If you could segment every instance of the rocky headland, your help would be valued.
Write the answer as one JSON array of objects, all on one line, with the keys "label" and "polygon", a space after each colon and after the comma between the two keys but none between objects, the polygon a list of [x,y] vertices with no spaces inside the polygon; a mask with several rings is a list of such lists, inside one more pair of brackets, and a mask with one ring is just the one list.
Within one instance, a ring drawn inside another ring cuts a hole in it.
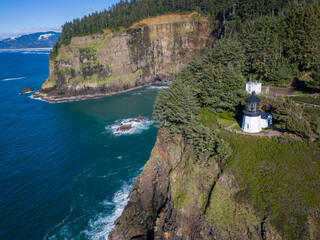
[{"label": "rocky headland", "polygon": [[[115,223],[115,227],[108,238],[114,240],[137,239],[179,239],[183,240],[194,239],[259,239],[263,235],[267,234],[274,239],[281,239],[268,223],[263,223],[264,219],[258,217],[249,205],[235,202],[230,195],[238,191],[234,177],[229,174],[223,174],[217,161],[213,161],[208,164],[198,164],[194,158],[191,146],[187,145],[181,136],[177,136],[169,141],[166,131],[160,131],[150,157],[143,171],[137,179],[129,196],[130,201],[124,210],[122,215]],[[222,224],[224,219],[230,221],[229,226]],[[228,209],[220,208],[224,204]],[[226,229],[231,226],[235,229]]]},{"label": "rocky headland", "polygon": [[190,61],[193,57],[201,55],[209,41],[210,29],[207,19],[195,13],[188,15],[168,15],[151,18],[140,21],[128,29],[113,33],[106,30],[104,34],[72,38],[70,45],[60,47],[57,58],[50,60],[50,75],[43,85],[41,90],[35,93],[33,97],[39,97],[47,101],[54,102],[75,100],[107,96],[128,91],[152,84],[161,83],[169,80],[171,75],[177,72]]},{"label": "rocky headland", "polygon": [[[187,144],[179,134],[172,138],[166,129],[160,129],[157,139],[149,160],[146,164],[143,171],[138,177],[129,196],[130,200],[119,219],[115,223],[115,227],[109,236],[109,240],[144,239],[167,239],[180,240],[203,239],[207,240],[218,239],[257,239],[266,240],[291,239],[295,236],[300,235],[301,239],[320,239],[320,211],[310,208],[309,214],[299,223],[290,222],[296,217],[289,213],[297,211],[289,208],[296,200],[283,196],[284,188],[279,195],[276,188],[272,194],[274,199],[269,197],[262,203],[266,208],[262,211],[257,210],[256,206],[246,198],[245,191],[249,195],[250,191],[243,188],[241,182],[245,182],[248,188],[254,180],[250,178],[243,179],[237,174],[237,170],[243,173],[247,170],[237,164],[235,172],[232,162],[229,167],[223,166],[219,161],[212,159],[206,162],[199,162],[195,156],[191,145]],[[310,159],[314,161],[318,153],[312,152],[315,150],[310,150]],[[244,138],[251,142],[253,137],[238,136],[237,142]],[[287,216],[288,222],[278,219]],[[274,179],[267,184],[274,184],[278,181]],[[273,212],[269,209],[274,207],[279,210]],[[240,154],[236,153],[235,159],[239,158]],[[265,161],[261,160],[260,166]],[[269,164],[275,164],[276,160]],[[294,228],[295,224],[300,228]],[[250,169],[249,173],[254,174]]]}]

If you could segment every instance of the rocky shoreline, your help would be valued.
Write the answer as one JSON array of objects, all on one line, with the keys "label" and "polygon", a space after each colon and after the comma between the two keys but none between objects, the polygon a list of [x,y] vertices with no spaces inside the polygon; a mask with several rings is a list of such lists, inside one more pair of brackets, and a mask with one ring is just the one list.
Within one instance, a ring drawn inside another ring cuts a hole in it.
[{"label": "rocky shoreline", "polygon": [[38,99],[40,99],[47,102],[54,103],[64,102],[79,101],[84,100],[101,98],[111,96],[117,95],[125,93],[136,90],[153,85],[160,85],[158,84],[152,83],[150,84],[146,84],[136,87],[120,91],[115,92],[101,93],[96,93],[80,95],[60,96],[62,97],[55,95],[50,95],[42,90],[40,90],[33,94],[33,98]]}]

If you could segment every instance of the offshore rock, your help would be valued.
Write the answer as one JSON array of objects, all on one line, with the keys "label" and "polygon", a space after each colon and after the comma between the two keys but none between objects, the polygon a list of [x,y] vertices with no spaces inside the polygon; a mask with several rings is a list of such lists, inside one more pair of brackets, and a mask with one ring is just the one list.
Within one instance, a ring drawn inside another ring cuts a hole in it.
[{"label": "offshore rock", "polygon": [[139,117],[135,119],[131,119],[127,122],[138,122],[138,123],[142,121],[143,119],[144,121],[144,117],[140,116],[137,116]]},{"label": "offshore rock", "polygon": [[130,131],[128,130],[132,129],[132,125],[130,124],[126,124],[124,125],[123,125],[118,128],[117,128],[116,132],[121,132]]},{"label": "offshore rock", "polygon": [[209,24],[206,18],[195,13],[188,15],[173,14],[146,19],[134,25],[129,29],[114,33],[106,31],[102,34],[72,38],[70,45],[61,47],[56,58],[50,61],[50,75],[43,85],[41,90],[36,93],[34,97],[40,97],[45,100],[54,102],[106,96],[136,89],[143,86],[164,82],[170,79],[171,74],[176,73],[194,57],[201,55],[204,51],[210,35]]},{"label": "offshore rock", "polygon": [[34,89],[29,87],[25,87],[21,93],[19,94],[25,94],[30,93],[34,91]]}]

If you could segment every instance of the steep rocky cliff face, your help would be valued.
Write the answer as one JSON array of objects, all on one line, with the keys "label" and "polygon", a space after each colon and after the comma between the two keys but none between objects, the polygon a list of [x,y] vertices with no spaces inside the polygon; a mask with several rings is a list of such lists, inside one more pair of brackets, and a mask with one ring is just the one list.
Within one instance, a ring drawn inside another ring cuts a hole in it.
[{"label": "steep rocky cliff face", "polygon": [[[314,197],[318,195],[319,183],[317,176],[317,160],[320,152],[317,146],[299,142],[293,143],[283,143],[285,146],[284,150],[277,150],[279,155],[273,154],[274,161],[265,157],[261,158],[258,164],[260,170],[253,172],[251,167],[256,164],[251,160],[243,159],[243,147],[252,141],[259,143],[263,142],[267,149],[278,140],[244,137],[222,131],[223,138],[231,142],[230,137],[234,139],[232,143],[233,151],[232,157],[223,165],[212,158],[205,162],[196,159],[191,145],[187,145],[181,136],[177,135],[171,139],[165,129],[160,129],[157,139],[149,160],[146,164],[143,171],[137,179],[129,196],[130,200],[119,219],[115,223],[115,227],[109,236],[110,240],[143,239],[170,239],[174,240],[251,239],[269,240],[294,239],[320,239],[320,214],[318,200]],[[291,178],[291,172],[303,185],[297,190],[287,193],[285,187],[294,188],[295,183],[290,179],[291,186],[284,184],[276,178],[270,179],[267,173],[262,171],[268,162],[273,166],[281,162],[280,155],[284,154],[290,159],[291,154],[299,155],[306,153],[310,157],[304,163],[307,167],[299,166],[291,160],[286,166],[293,165],[294,171],[286,167],[286,171],[282,171],[281,163],[277,165],[278,172],[282,174],[282,178]],[[303,190],[304,186],[311,192],[310,196],[311,202],[303,202],[298,190]],[[257,192],[256,199],[250,199],[252,184],[257,184]],[[266,195],[267,188],[263,186],[265,176],[268,181],[267,186],[274,186],[270,195]],[[303,144],[307,150],[303,152],[296,149],[291,145],[296,145],[300,149]],[[245,173],[249,168],[252,176],[244,179]],[[306,179],[305,169],[309,169],[309,180]],[[237,149],[233,144],[240,145],[241,149]],[[255,201],[264,194],[265,198]],[[265,207],[259,210],[259,203]],[[305,210],[306,215],[302,214],[301,210]],[[298,204],[293,203],[298,200]],[[252,156],[247,158],[256,158]],[[276,187],[276,183],[280,185]]]},{"label": "steep rocky cliff face", "polygon": [[114,229],[108,238],[112,240],[139,239],[240,239],[282,239],[265,218],[257,214],[249,204],[235,201],[234,197],[238,191],[238,187],[234,178],[230,173],[222,171],[217,162],[213,159],[207,163],[200,163],[196,161],[191,147],[179,136],[169,140],[165,131],[161,130],[158,135],[157,141],[150,158],[141,174],[137,179],[129,196],[130,200],[121,217],[116,221]]},{"label": "steep rocky cliff face", "polygon": [[73,37],[70,46],[62,46],[59,51],[57,58],[50,62],[50,76],[43,85],[41,90],[35,94],[46,100],[56,101],[77,98],[112,94],[154,83],[168,80],[171,74],[175,73],[180,70],[183,66],[195,56],[200,55],[204,50],[210,36],[209,25],[207,19],[196,14],[188,15],[170,15],[147,19],[135,24],[132,28],[115,33],[105,32],[104,34],[81,37]]}]

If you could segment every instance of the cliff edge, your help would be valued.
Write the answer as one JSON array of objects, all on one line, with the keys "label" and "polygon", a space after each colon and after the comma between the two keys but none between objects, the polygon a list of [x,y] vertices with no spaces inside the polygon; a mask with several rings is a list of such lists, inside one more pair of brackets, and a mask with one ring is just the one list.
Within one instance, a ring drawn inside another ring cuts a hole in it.
[{"label": "cliff edge", "polygon": [[[129,196],[130,202],[125,208],[122,215],[115,223],[115,227],[109,236],[110,240],[139,239],[179,239],[183,240],[194,239],[227,239],[233,237],[232,239],[260,239],[262,232],[261,224],[264,220],[256,216],[252,208],[245,204],[236,203],[230,195],[237,191],[234,177],[228,174],[223,174],[219,165],[214,159],[205,164],[199,163],[195,160],[191,146],[186,144],[184,140],[179,136],[167,141],[167,135],[164,131],[160,131],[150,158],[141,174],[136,181]],[[271,230],[270,234],[274,235],[276,240],[277,233]],[[224,229],[231,226],[235,229],[231,230]],[[224,210],[221,205],[228,208]],[[220,224],[224,221],[229,223]]]},{"label": "cliff edge", "polygon": [[[237,159],[242,157],[238,148],[227,168],[213,158],[205,163],[196,159],[191,145],[186,144],[184,139],[178,135],[172,138],[168,134],[164,129],[160,129],[157,139],[149,160],[146,164],[143,171],[137,179],[129,196],[130,200],[119,219],[115,223],[115,227],[109,236],[109,240],[144,239],[172,239],[176,240],[207,239],[294,239],[318,239],[320,232],[320,213],[315,206],[309,208],[308,204],[302,204],[309,214],[297,222],[294,221],[299,214],[298,210],[292,209],[292,202],[296,201],[295,197],[286,194],[286,187],[293,189],[295,185],[289,186],[277,187],[271,190],[273,198],[269,196],[263,199],[264,210],[260,211],[254,203],[246,196],[250,194],[250,184],[258,184],[259,197],[264,196],[267,189],[261,186],[263,177],[269,175],[262,172],[252,172],[253,164],[248,164],[248,160],[244,161],[251,174],[260,176],[260,180],[240,179],[238,172],[242,173],[248,171],[242,166],[235,166]],[[319,153],[317,146],[313,146],[307,151],[310,151],[310,164],[316,160]],[[246,139],[243,144],[247,144],[253,137],[239,136],[234,141],[243,149],[240,139]],[[234,138],[234,134],[224,133],[226,139]],[[253,141],[260,144],[265,139],[254,138]],[[258,164],[259,168],[267,160],[262,158]],[[280,181],[268,179],[268,184],[273,184]],[[242,186],[242,181],[246,181],[247,189]],[[277,140],[268,139],[265,145],[272,142]],[[269,161],[271,165],[280,160],[276,158],[274,162]],[[286,217],[286,221],[282,221],[283,217]],[[276,193],[281,190],[280,196]],[[315,184],[317,179],[312,180]],[[296,150],[295,154],[300,155]],[[283,151],[278,154],[285,154]],[[300,176],[300,172],[295,173]],[[287,174],[284,178],[289,178]],[[292,211],[297,213],[292,215]]]},{"label": "cliff edge", "polygon": [[70,45],[61,47],[56,58],[50,61],[50,75],[43,85],[41,90],[33,95],[52,102],[104,96],[119,93],[155,83],[160,83],[168,80],[171,74],[176,73],[194,57],[202,54],[208,42],[210,33],[209,24],[206,18],[194,13],[189,15],[174,14],[145,19],[135,24],[129,29],[114,33],[107,30],[102,34],[80,37],[73,37]]}]

